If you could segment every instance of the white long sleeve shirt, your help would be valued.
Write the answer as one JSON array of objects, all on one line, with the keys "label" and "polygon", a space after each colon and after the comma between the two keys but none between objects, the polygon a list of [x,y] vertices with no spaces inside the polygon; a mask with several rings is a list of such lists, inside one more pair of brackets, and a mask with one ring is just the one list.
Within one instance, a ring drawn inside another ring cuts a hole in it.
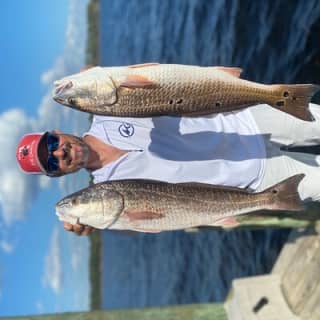
[{"label": "white long sleeve shirt", "polygon": [[254,190],[258,187],[264,174],[266,153],[264,142],[249,108],[240,111],[224,114],[220,114],[203,117],[188,118],[170,117],[166,116],[150,118],[130,118],[99,116],[94,116],[91,128],[85,135],[91,135],[106,143],[121,149],[129,151],[119,159],[99,169],[92,172],[95,183],[109,180],[128,179],[148,179],[159,180],[173,183],[182,182],[196,182],[247,188]]}]

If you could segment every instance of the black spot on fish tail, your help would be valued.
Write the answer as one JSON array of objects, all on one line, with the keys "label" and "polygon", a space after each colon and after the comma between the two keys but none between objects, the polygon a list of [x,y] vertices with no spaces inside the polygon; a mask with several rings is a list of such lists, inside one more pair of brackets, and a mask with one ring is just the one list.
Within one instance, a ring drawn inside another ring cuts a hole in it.
[{"label": "black spot on fish tail", "polygon": [[312,121],[315,119],[309,109],[309,103],[313,95],[320,89],[320,85],[306,84],[300,85],[272,85],[279,94],[271,104],[275,108],[282,111],[287,113],[302,120],[308,121]]}]

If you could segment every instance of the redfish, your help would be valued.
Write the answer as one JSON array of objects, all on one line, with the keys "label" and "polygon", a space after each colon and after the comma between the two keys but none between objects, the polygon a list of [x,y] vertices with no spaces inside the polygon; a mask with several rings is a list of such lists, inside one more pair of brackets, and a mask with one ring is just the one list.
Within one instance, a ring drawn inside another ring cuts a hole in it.
[{"label": "redfish", "polygon": [[241,69],[230,67],[205,67],[186,65],[149,63],[140,65],[116,67],[94,67],[74,75],[68,76],[54,83],[55,87],[53,94],[53,99],[62,104],[83,111],[100,115],[127,117],[148,117],[165,115],[176,116],[198,116],[231,111],[263,103],[268,104],[273,107],[303,120],[312,121],[313,117],[309,110],[308,105],[312,96],[320,87],[312,84],[290,85],[279,84],[267,85],[240,79]]},{"label": "redfish", "polygon": [[241,189],[201,184],[192,184],[186,183],[174,184],[145,180],[124,180],[103,182],[81,190],[64,198],[56,204],[56,212],[61,220],[73,219],[73,223],[79,223],[92,226],[101,229],[107,228],[111,229],[130,230],[144,232],[156,232],[202,226],[228,226],[236,224],[235,216],[263,209],[270,210],[286,210],[297,211],[303,209],[297,190],[298,185],[305,174],[300,174],[289,178],[282,182],[271,187],[263,192],[255,193],[250,193]]}]

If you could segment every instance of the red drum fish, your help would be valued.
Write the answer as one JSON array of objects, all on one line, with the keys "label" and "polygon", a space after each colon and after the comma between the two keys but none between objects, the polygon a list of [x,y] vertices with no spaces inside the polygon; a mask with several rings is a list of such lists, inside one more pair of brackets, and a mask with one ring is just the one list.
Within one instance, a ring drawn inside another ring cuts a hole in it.
[{"label": "red drum fish", "polygon": [[313,117],[308,108],[308,104],[311,98],[320,87],[312,84],[290,85],[279,84],[267,85],[240,79],[241,69],[230,67],[205,67],[186,65],[150,63],[139,65],[116,67],[94,67],[74,75],[69,76],[54,82],[55,88],[53,94],[53,99],[62,104],[83,111],[100,115],[131,117],[148,117],[165,115],[176,116],[200,116],[214,113],[227,112],[263,103],[268,104],[273,107],[303,120],[312,121]]},{"label": "red drum fish", "polygon": [[79,191],[64,198],[56,204],[56,211],[61,220],[88,225],[101,229],[107,228],[111,229],[130,230],[144,232],[156,232],[202,226],[229,226],[236,223],[235,216],[263,209],[270,210],[285,210],[296,211],[304,209],[297,191],[298,184],[305,175],[300,174],[289,178],[282,182],[271,187],[263,192],[255,193],[250,193],[241,189],[201,184],[191,184],[187,183],[173,184],[163,182],[144,180],[122,180],[99,183]]}]

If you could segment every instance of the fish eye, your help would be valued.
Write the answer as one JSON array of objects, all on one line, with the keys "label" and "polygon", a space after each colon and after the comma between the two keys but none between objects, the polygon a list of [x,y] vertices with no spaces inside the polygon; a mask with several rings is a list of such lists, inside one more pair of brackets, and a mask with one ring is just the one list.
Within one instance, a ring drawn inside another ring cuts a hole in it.
[{"label": "fish eye", "polygon": [[68,104],[75,105],[76,103],[76,99],[74,98],[70,98],[72,97],[68,98]]}]

